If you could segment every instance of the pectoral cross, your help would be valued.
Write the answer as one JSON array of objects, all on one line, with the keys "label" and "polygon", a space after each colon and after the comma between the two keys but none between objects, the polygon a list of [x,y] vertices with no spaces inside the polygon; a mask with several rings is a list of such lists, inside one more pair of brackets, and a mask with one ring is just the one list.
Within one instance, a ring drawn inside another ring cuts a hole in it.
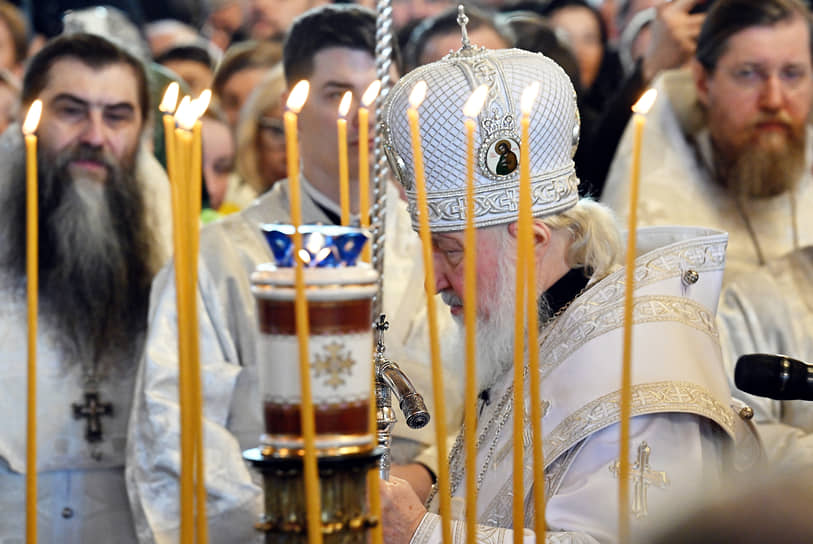
[{"label": "pectoral cross", "polygon": [[385,314],[380,314],[378,322],[374,323],[374,328],[377,332],[377,343],[376,350],[377,354],[383,354],[386,350],[384,342],[384,332],[389,329],[389,323],[386,319]]},{"label": "pectoral cross", "polygon": [[[665,471],[652,471],[649,464],[651,449],[645,441],[638,446],[637,459],[631,470],[631,476],[634,486],[633,502],[631,510],[638,520],[648,515],[647,504],[647,490],[648,486],[653,485],[662,489],[668,487],[669,481]],[[620,465],[620,461],[616,460],[610,467],[610,471],[617,476],[619,475]]]},{"label": "pectoral cross", "polygon": [[102,440],[102,433],[101,416],[113,416],[113,405],[110,403],[104,403],[100,402],[98,392],[85,392],[84,397],[84,404],[72,403],[74,419],[86,418],[86,423],[85,438],[90,443],[98,442]]}]

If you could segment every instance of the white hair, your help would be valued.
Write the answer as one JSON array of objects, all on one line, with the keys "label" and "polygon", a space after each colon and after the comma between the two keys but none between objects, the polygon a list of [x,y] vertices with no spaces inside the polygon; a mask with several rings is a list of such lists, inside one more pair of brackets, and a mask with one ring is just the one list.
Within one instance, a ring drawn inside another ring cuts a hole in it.
[{"label": "white hair", "polygon": [[541,218],[542,222],[554,231],[568,231],[570,242],[566,256],[566,263],[571,268],[583,267],[592,271],[592,275],[598,279],[610,273],[615,265],[619,264],[622,254],[622,245],[620,233],[613,212],[607,207],[588,198],[583,198],[573,207],[563,213],[552,216]]}]

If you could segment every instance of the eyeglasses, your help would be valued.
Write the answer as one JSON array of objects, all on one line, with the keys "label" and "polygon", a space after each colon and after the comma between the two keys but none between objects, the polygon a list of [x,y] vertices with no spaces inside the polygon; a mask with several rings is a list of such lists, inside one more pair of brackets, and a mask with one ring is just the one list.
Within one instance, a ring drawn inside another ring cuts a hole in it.
[{"label": "eyeglasses", "polygon": [[258,121],[258,125],[260,140],[263,145],[274,146],[284,145],[285,141],[285,136],[283,123],[281,119],[265,116],[261,116]]}]

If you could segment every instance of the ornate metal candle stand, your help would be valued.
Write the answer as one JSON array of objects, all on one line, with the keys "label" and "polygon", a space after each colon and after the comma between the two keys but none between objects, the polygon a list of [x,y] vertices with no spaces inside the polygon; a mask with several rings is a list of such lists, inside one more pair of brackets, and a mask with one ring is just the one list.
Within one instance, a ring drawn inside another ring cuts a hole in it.
[{"label": "ornate metal candle stand", "polygon": [[[305,270],[306,294],[310,326],[309,347],[310,375],[315,421],[323,541],[327,544],[366,544],[368,530],[379,522],[369,512],[367,496],[367,475],[378,462],[382,477],[389,474],[391,431],[395,420],[389,393],[394,392],[410,427],[421,428],[430,419],[422,400],[398,365],[386,358],[382,332],[388,327],[383,314],[376,324],[378,335],[375,361],[377,416],[377,448],[370,427],[370,379],[372,375],[372,330],[370,323],[372,300],[376,291],[377,273],[364,263],[356,265],[356,258],[367,236],[359,229],[340,227],[301,227],[305,239],[302,259],[310,264]],[[252,275],[252,290],[256,298],[260,334],[258,353],[268,356],[258,364],[265,428],[260,447],[245,451],[243,456],[262,475],[265,499],[265,513],[256,528],[264,533],[266,544],[307,543],[306,495],[303,474],[304,441],[301,430],[301,387],[299,375],[292,243],[293,226],[268,224],[263,228],[277,264],[261,265]]]}]

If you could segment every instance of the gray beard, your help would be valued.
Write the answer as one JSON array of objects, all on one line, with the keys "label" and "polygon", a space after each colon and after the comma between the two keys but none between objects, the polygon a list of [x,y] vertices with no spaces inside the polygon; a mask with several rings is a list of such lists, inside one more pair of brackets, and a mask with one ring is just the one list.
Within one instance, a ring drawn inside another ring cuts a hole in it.
[{"label": "gray beard", "polygon": [[[56,339],[64,360],[86,365],[94,364],[103,376],[113,370],[130,371],[143,340],[151,279],[155,270],[153,251],[156,246],[145,216],[143,198],[135,178],[133,164],[122,167],[112,158],[104,157],[109,173],[106,183],[71,177],[66,166],[77,149],[70,149],[53,156],[41,149],[39,156],[39,275],[40,315]],[[10,242],[0,264],[14,276],[25,279],[25,190],[23,161],[17,159],[18,164],[11,168],[5,196],[0,200],[6,209],[15,211],[0,226],[2,237]]]},{"label": "gray beard", "polygon": [[[503,263],[498,267],[497,280],[498,286],[490,300],[484,302],[492,310],[488,318],[478,317],[476,323],[476,351],[477,389],[481,390],[492,387],[504,374],[513,368],[514,358],[516,298],[515,296],[516,266],[514,260],[502,259]],[[456,318],[457,329],[454,341],[450,343],[450,349],[445,360],[449,360],[452,368],[462,373],[465,369],[465,345],[466,331],[461,319]],[[544,294],[539,297],[538,310],[538,323],[541,328],[549,319],[552,311]],[[443,299],[448,303],[459,303],[454,295],[443,293]],[[538,342],[538,334],[530,334],[530,341]],[[527,343],[524,354],[527,358]]]}]

